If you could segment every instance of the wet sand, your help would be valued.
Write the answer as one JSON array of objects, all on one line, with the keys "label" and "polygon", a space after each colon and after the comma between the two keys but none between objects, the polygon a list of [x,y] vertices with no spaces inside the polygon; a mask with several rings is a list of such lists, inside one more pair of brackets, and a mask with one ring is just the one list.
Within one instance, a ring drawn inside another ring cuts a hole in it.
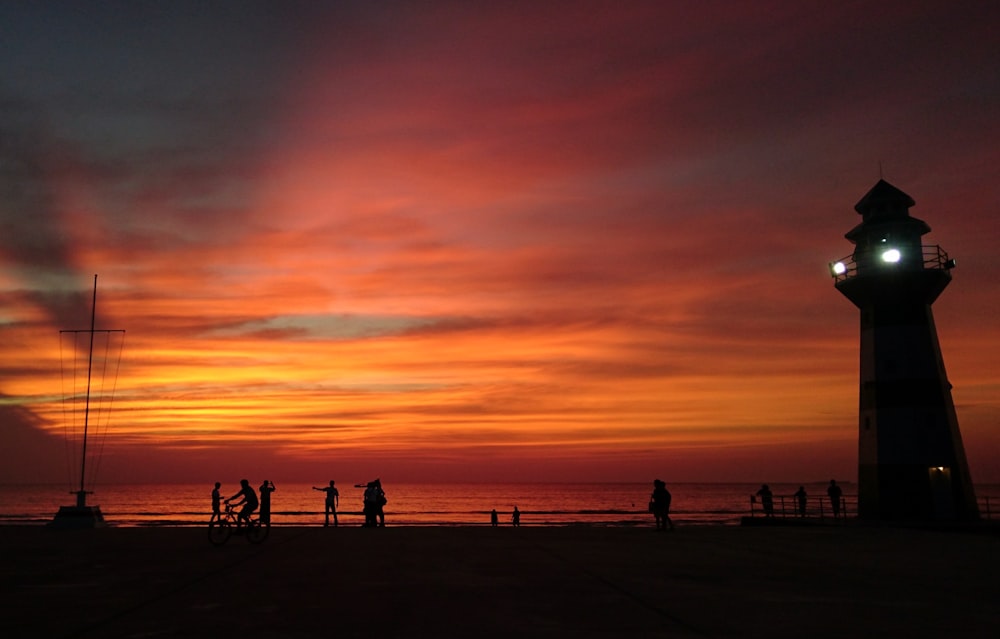
[{"label": "wet sand", "polygon": [[595,637],[995,637],[1000,619],[1000,537],[994,534],[850,526],[803,528],[692,527],[661,534],[649,528],[328,528],[274,528],[265,544],[254,546],[237,536],[221,547],[210,546],[204,528],[118,528],[62,531],[33,527],[1,527],[4,637]]}]

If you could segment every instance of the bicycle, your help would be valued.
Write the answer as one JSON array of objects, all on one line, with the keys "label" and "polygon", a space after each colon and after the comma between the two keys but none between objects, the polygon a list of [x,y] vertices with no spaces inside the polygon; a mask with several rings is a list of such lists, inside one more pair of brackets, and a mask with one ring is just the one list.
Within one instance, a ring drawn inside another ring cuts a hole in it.
[{"label": "bicycle", "polygon": [[214,545],[219,546],[225,544],[234,533],[244,535],[251,544],[260,544],[269,536],[270,524],[261,524],[259,518],[252,515],[242,525],[234,507],[227,503],[224,511],[221,515],[220,519],[210,522],[208,534],[210,542]]}]

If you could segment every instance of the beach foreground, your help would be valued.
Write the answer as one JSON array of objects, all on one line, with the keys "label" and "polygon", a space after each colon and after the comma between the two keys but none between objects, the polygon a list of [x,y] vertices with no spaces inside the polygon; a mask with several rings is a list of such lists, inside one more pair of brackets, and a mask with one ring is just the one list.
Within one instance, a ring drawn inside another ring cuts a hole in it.
[{"label": "beach foreground", "polygon": [[884,635],[914,637],[994,637],[1000,624],[999,538],[994,534],[850,526],[801,528],[692,527],[661,534],[649,528],[481,528],[439,527],[367,529],[275,528],[266,542],[256,547],[237,536],[221,547],[210,546],[204,528],[118,528],[62,531],[33,527],[1,527],[4,637],[312,637],[317,636],[440,637],[832,637]]}]

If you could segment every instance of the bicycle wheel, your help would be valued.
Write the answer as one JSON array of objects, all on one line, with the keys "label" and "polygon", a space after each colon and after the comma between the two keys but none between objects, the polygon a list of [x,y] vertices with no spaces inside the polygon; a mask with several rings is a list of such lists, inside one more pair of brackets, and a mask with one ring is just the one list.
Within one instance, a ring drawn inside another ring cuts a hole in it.
[{"label": "bicycle wheel", "polygon": [[231,523],[227,520],[221,520],[209,524],[209,529],[208,533],[210,542],[214,545],[218,546],[226,543],[232,534],[232,528]]},{"label": "bicycle wheel", "polygon": [[259,521],[255,519],[250,521],[246,529],[246,536],[249,542],[255,544],[262,543],[267,537],[269,533],[269,526],[262,526]]}]

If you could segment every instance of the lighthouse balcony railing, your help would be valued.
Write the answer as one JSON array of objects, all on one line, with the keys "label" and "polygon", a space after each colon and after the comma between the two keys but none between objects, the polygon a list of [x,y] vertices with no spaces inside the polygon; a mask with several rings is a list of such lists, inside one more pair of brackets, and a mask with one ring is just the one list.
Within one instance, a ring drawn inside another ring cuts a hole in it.
[{"label": "lighthouse balcony railing", "polygon": [[[875,256],[871,253],[867,254],[860,264],[855,257],[857,252],[829,264],[830,272],[836,284],[859,276],[871,271],[875,264]],[[921,249],[921,267],[925,270],[949,270],[955,266],[955,261],[949,258],[948,254],[938,245],[923,245]]]}]

